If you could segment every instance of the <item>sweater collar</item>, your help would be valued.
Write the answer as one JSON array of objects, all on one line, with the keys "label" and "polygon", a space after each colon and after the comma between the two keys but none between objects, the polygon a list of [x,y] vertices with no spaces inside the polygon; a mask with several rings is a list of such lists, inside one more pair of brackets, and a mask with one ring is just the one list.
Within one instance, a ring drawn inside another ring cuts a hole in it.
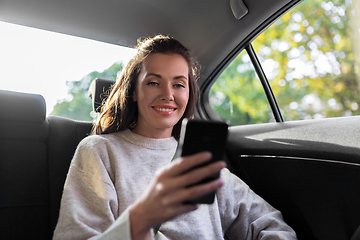
[{"label": "sweater collar", "polygon": [[126,140],[138,146],[150,149],[157,150],[164,150],[175,149],[177,146],[177,142],[174,137],[158,139],[145,137],[141,135],[135,133],[128,129],[127,129],[123,131],[121,131],[121,136]]}]

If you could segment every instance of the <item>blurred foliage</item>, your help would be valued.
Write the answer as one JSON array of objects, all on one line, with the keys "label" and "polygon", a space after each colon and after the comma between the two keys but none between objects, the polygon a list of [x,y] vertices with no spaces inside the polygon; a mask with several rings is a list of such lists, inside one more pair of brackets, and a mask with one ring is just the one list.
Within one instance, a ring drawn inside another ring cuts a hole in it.
[{"label": "blurred foliage", "polygon": [[210,102],[215,110],[222,119],[230,120],[232,125],[241,125],[249,123],[261,123],[269,121],[272,117],[272,113],[262,86],[260,80],[259,80],[248,55],[243,51],[228,67],[220,76],[212,88],[210,94]]},{"label": "blurred foliage", "polygon": [[115,80],[117,76],[118,72],[120,72],[122,68],[122,63],[115,63],[107,69],[100,73],[96,71],[92,72],[85,76],[79,81],[68,81],[67,86],[69,87],[68,98],[70,99],[64,99],[56,104],[51,114],[52,115],[60,116],[78,120],[92,121],[96,114],[93,112],[91,99],[88,95],[89,88],[92,81],[96,78],[102,78]]},{"label": "blurred foliage", "polygon": [[[285,120],[305,119],[356,115],[360,115],[360,96],[359,65],[356,52],[359,38],[359,29],[355,20],[355,6],[348,0],[337,0],[329,1],[314,0],[303,2],[282,17],[253,41],[253,46],[256,51],[271,85]],[[220,117],[230,120],[235,125],[252,123],[269,122],[272,118],[272,113],[260,83],[252,67],[248,55],[244,49],[220,76],[213,86],[210,93],[211,104]]]}]

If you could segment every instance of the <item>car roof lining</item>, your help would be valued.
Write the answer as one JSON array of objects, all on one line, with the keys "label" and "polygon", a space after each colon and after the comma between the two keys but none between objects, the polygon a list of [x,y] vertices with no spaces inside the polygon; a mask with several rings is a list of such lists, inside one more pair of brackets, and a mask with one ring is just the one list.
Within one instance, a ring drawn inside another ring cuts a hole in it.
[{"label": "car roof lining", "polygon": [[154,35],[159,33],[172,35],[193,51],[202,66],[202,81],[207,78],[226,57],[250,34],[260,26],[264,28],[263,24],[281,9],[295,5],[302,0],[274,0],[270,1],[248,0],[243,1],[250,11],[242,19],[238,20],[234,17],[230,7],[230,1],[208,0],[185,0],[179,1],[157,0],[148,1],[144,0],[121,1],[109,0],[102,1],[92,0],[67,0],[59,1],[37,0],[0,0],[0,21],[8,22],[71,35],[124,46],[135,46],[137,38]]}]

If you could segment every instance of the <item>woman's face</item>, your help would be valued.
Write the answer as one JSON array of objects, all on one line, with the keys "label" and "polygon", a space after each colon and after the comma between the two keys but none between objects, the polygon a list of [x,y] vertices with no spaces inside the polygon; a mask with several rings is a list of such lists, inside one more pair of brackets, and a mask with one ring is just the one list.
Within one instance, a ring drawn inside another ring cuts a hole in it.
[{"label": "woman's face", "polygon": [[164,138],[171,137],[173,126],[178,122],[185,112],[189,98],[189,68],[185,59],[180,54],[168,54],[156,53],[149,56],[144,62],[137,81],[133,99],[137,102],[138,108],[138,119],[136,127],[133,130],[134,132],[147,137],[156,138]]}]

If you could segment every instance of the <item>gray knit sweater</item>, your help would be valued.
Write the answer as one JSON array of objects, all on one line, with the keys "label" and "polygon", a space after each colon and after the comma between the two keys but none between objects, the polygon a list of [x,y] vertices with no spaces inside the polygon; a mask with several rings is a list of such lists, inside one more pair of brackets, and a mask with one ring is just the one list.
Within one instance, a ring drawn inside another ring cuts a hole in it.
[{"label": "gray knit sweater", "polygon": [[[117,239],[130,240],[129,206],[137,200],[142,194],[158,169],[164,165],[169,164],[175,152],[177,144],[175,138],[159,139],[146,138],[127,130],[118,133],[102,135],[94,135],[86,138],[79,144],[71,164],[64,188],[59,219],[54,235],[54,239]],[[283,222],[280,212],[273,208],[257,195],[249,189],[247,185],[226,169],[222,169],[221,176],[225,184],[217,193],[215,201],[212,205],[201,205],[197,210],[180,216],[163,224],[154,239],[238,239],[246,240],[255,239],[296,239],[296,235],[290,227]]]}]

